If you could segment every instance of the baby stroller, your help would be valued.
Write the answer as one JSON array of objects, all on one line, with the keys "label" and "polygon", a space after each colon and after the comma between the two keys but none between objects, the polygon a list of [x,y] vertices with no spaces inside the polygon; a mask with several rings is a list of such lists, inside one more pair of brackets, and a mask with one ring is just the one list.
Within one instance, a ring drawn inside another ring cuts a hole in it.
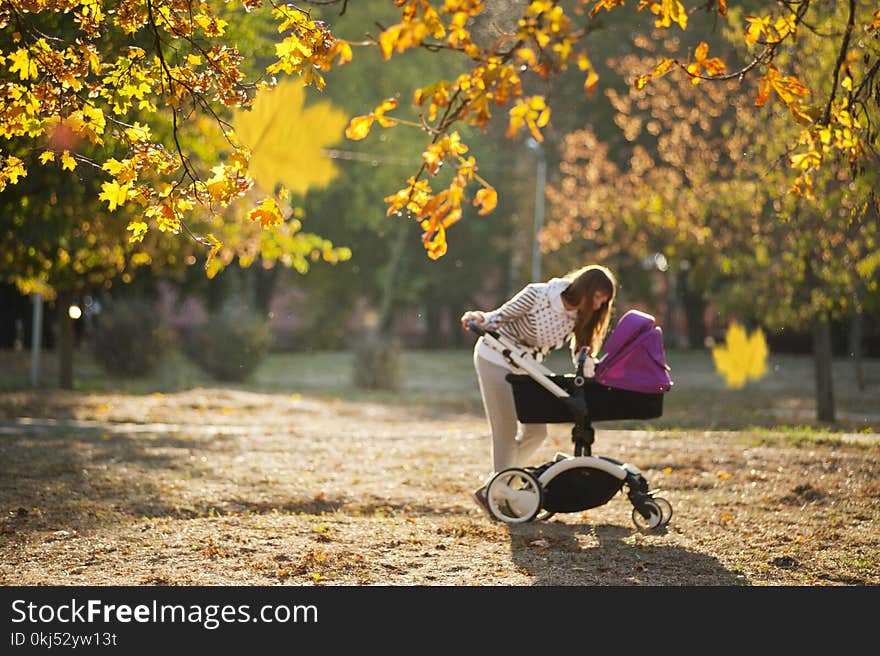
[{"label": "baby stroller", "polygon": [[549,519],[556,513],[577,512],[604,505],[625,487],[633,507],[632,520],[639,529],[653,529],[667,525],[672,516],[671,504],[651,490],[641,471],[632,464],[590,454],[595,434],[593,421],[656,418],[662,415],[664,393],[672,388],[662,342],[662,332],[651,315],[631,309],[622,316],[605,343],[605,354],[595,365],[595,371],[585,373],[588,352],[581,352],[575,374],[558,375],[526,355],[523,348],[496,332],[484,329],[472,321],[467,326],[524,373],[510,373],[505,377],[512,386],[518,420],[523,423],[573,423],[574,457],[559,453],[554,460],[535,467],[509,468],[497,473],[486,488],[489,510],[495,518],[510,524]]}]

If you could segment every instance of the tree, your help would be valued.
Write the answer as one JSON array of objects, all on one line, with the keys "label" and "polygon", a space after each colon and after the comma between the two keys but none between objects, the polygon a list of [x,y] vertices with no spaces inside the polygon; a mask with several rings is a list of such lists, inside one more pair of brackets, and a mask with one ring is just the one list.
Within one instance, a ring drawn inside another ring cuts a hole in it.
[{"label": "tree", "polygon": [[59,385],[69,390],[73,385],[73,323],[67,311],[79,294],[109,288],[116,281],[130,283],[139,269],[146,266],[169,269],[177,262],[183,264],[180,250],[192,245],[182,242],[168,242],[150,234],[138,253],[131,246],[123,223],[95,203],[98,181],[89,169],[75,177],[50,169],[40,177],[32,176],[0,193],[0,234],[4,246],[0,250],[0,280],[14,283],[23,294],[38,293],[56,304],[59,327]]},{"label": "tree", "polygon": [[[412,125],[428,133],[421,164],[398,192],[387,195],[388,213],[405,212],[419,223],[428,256],[438,258],[446,252],[446,231],[461,218],[467,201],[486,214],[495,207],[498,192],[482,174],[455,127],[466,122],[484,128],[496,112],[508,110],[508,136],[529,132],[539,142],[552,114],[545,95],[531,91],[527,78],[549,79],[572,67],[580,68],[587,93],[595,89],[599,79],[589,56],[590,36],[607,20],[637,11],[644,20],[667,30],[692,30],[694,12],[706,12],[735,24],[749,50],[747,63],[733,72],[714,54],[710,35],[692,52],[666,55],[635,79],[637,88],[677,70],[696,81],[758,77],[757,103],[765,106],[774,96],[803,127],[788,155],[797,173],[790,188],[809,198],[815,176],[838,153],[850,161],[856,174],[875,156],[876,125],[866,114],[878,101],[880,11],[870,3],[849,0],[830,13],[822,0],[785,0],[771,5],[752,3],[754,15],[728,13],[726,0],[709,0],[685,6],[678,0],[653,1],[595,0],[588,12],[581,3],[535,0],[519,10],[504,3],[484,3],[477,0],[448,0],[441,5],[422,0],[395,0],[400,17],[358,42],[334,38],[326,23],[316,20],[307,7],[336,5],[342,18],[348,7],[347,0],[306,0],[300,7],[252,0],[221,5],[193,0],[127,0],[106,8],[99,0],[9,0],[0,5],[3,100],[0,109],[0,136],[30,140],[35,146],[26,156],[3,149],[0,185],[14,184],[30,172],[45,149],[39,143],[61,123],[97,146],[125,151],[121,159],[59,150],[57,161],[91,163],[105,172],[100,197],[110,210],[134,203],[142,214],[128,223],[136,241],[149,229],[178,233],[199,206],[225,207],[251,188],[247,153],[228,126],[229,110],[251,105],[254,91],[282,74],[296,75],[320,89],[330,68],[351,61],[354,46],[377,48],[387,61],[417,47],[461,56],[463,72],[455,78],[430,81],[415,93],[416,120],[398,115],[399,98],[390,97],[349,125],[350,138],[363,138],[373,126]],[[247,56],[229,39],[228,30],[261,13],[271,14],[280,36],[262,78],[251,81],[245,74]],[[218,164],[201,167],[175,138],[179,127],[201,115],[212,116],[223,129],[229,143]],[[838,53],[828,81],[811,87],[788,68],[812,34]],[[140,111],[169,112],[174,129],[168,142],[158,140],[149,126],[134,117]],[[266,196],[248,215],[269,226],[284,222],[280,200]],[[456,171],[438,192],[430,184],[444,162]],[[204,240],[216,255],[220,241],[209,235]]]},{"label": "tree", "polygon": [[[157,111],[153,102],[135,100],[148,91],[143,85],[125,102],[122,88],[101,95],[89,77],[113,69],[114,65],[101,63],[94,48],[78,43],[91,58],[85,70],[71,65],[75,41],[94,22],[104,16],[100,3],[83,3],[73,17],[63,14],[64,3],[4,3],[0,9],[4,30],[0,35],[0,51],[14,53],[4,61],[3,128],[5,132],[0,158],[7,165],[0,177],[0,228],[4,236],[0,257],[0,280],[14,282],[22,293],[39,292],[51,300],[58,296],[60,329],[60,385],[69,389],[73,384],[72,327],[66,309],[76,294],[132,281],[139,269],[178,275],[187,264],[205,260],[209,277],[234,260],[246,265],[258,259],[268,268],[278,262],[304,273],[315,258],[335,262],[348,257],[350,252],[302,229],[302,210],[261,199],[253,187],[214,212],[193,206],[188,224],[164,214],[157,215],[159,230],[148,230],[147,216],[133,200],[138,179],[159,184],[157,192],[167,200],[174,196],[174,185],[158,182],[154,174],[163,171],[173,157],[158,144],[173,143],[192,170],[209,164],[229,145],[214,114],[196,114],[181,123],[177,106],[170,112]],[[124,50],[137,61],[143,56],[135,35],[130,38],[111,30],[102,44],[108,54]],[[242,43],[258,43],[266,38],[250,31],[251,23],[227,31]],[[112,118],[108,127],[101,101],[116,110],[127,106],[126,123]],[[164,239],[161,231],[190,233],[192,240]],[[58,59],[47,45],[69,44],[65,57]],[[135,66],[124,74],[129,82],[140,79]],[[25,87],[34,92],[28,104],[20,104]],[[250,209],[252,221],[241,222],[236,218]],[[30,173],[13,163],[32,161]],[[209,178],[206,187],[226,184]],[[337,116],[337,135],[345,120]],[[6,20],[25,31],[13,32]],[[32,31],[41,27],[39,39]],[[26,47],[36,37],[34,49]]]},{"label": "tree", "polygon": [[[785,159],[793,127],[782,112],[758,112],[747,97],[735,97],[731,89],[666,78],[640,90],[634,88],[624,95],[609,91],[623,139],[601,143],[589,129],[571,134],[566,141],[561,181],[550,193],[555,215],[544,235],[548,248],[558,250],[578,237],[607,259],[621,253],[643,255],[659,250],[668,258],[671,273],[730,310],[773,328],[810,326],[814,329],[818,418],[834,420],[829,320],[860,311],[878,292],[876,279],[879,229],[876,169],[854,172],[848,160],[827,162],[825,168],[812,174],[814,199],[787,192],[791,183],[779,162]],[[811,68],[798,73],[805,78],[821,76],[836,60],[823,41],[806,39],[801,45]],[[632,54],[615,63],[622,71],[637,68],[645,54]],[[657,38],[638,40],[649,50],[647,57],[655,57]],[[872,107],[865,116],[875,124],[880,113]]]}]

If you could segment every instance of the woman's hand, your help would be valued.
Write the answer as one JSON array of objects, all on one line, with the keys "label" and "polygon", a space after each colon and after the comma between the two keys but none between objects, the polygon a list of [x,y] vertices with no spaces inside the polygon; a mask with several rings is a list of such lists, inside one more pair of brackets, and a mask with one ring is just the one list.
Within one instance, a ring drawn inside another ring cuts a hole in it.
[{"label": "woman's hand", "polygon": [[583,346],[578,350],[573,359],[576,370],[580,371],[585,377],[590,378],[594,377],[596,361],[591,355],[591,348],[588,346]]},{"label": "woman's hand", "polygon": [[461,318],[461,324],[463,329],[467,330],[468,328],[467,324],[471,321],[482,327],[485,325],[485,317],[483,312],[477,311],[466,311]]},{"label": "woman's hand", "polygon": [[575,356],[575,362],[579,361],[583,355],[589,356],[591,352],[591,346],[581,346],[578,350]]}]

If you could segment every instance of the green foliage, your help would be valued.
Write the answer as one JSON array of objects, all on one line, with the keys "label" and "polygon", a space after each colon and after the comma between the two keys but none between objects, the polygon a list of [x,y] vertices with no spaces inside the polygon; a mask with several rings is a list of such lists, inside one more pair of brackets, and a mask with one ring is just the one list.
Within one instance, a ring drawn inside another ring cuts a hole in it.
[{"label": "green foliage", "polygon": [[184,336],[183,343],[185,354],[203,369],[217,380],[235,382],[245,381],[259,365],[268,353],[272,339],[268,321],[246,308],[228,305],[219,311],[210,315],[206,321]]},{"label": "green foliage", "polygon": [[142,378],[153,374],[172,341],[173,335],[170,329],[163,325],[159,317],[151,305],[140,299],[126,300],[119,299],[113,302],[96,317],[94,328],[92,346],[95,359],[105,372],[117,378],[127,377]]},{"label": "green foliage", "polygon": [[[400,222],[407,222],[407,243],[394,282],[392,315],[397,315],[402,306],[446,308],[457,317],[465,307],[473,307],[472,297],[488,285],[506,287],[497,274],[507,275],[513,239],[510,216],[517,216],[531,224],[535,169],[535,157],[525,146],[503,138],[505,121],[485,132],[474,126],[459,126],[462,139],[480,162],[479,173],[496,186],[501,199],[498,209],[489,216],[478,216],[472,206],[463,207],[464,217],[449,235],[450,255],[435,261],[424,256],[418,221],[406,216],[387,216],[384,198],[400,187],[400,180],[418,168],[425,135],[418,129],[375,130],[363,141],[342,140],[330,153],[341,174],[325,189],[311,189],[302,201],[309,228],[333,242],[351,247],[351,259],[331,267],[314,267],[295,284],[306,290],[310,299],[302,311],[310,327],[301,335],[305,346],[318,349],[348,347],[344,340],[346,319],[361,297],[378,310],[385,290],[392,247]],[[399,97],[401,107],[394,113],[411,121],[418,118],[410,103],[414,91],[428,79],[454,79],[461,71],[461,62],[437,52],[412,51],[385,63],[376,50],[365,49],[356,51],[357,66],[345,66],[327,71],[327,86],[319,96],[353,116],[389,97]],[[393,24],[395,12],[385,0],[350,3],[341,17],[331,6],[321,11],[342,37],[360,41],[364,31],[376,23]],[[318,95],[308,89],[307,108]],[[437,177],[449,176],[448,166]],[[409,87],[400,93],[403,80]]]}]

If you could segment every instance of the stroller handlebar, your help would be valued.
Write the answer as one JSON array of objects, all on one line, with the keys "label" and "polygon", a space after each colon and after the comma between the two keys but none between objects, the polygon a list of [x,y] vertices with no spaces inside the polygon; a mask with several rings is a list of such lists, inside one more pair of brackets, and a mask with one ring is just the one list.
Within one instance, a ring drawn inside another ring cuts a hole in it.
[{"label": "stroller handlebar", "polygon": [[492,330],[488,330],[475,322],[476,321],[471,320],[466,323],[468,328],[479,336],[489,335],[497,339],[500,337],[498,333]]},{"label": "stroller handlebar", "polygon": [[478,335],[481,336],[485,335],[487,331],[474,321],[472,320],[467,322],[467,327],[472,331]]}]

